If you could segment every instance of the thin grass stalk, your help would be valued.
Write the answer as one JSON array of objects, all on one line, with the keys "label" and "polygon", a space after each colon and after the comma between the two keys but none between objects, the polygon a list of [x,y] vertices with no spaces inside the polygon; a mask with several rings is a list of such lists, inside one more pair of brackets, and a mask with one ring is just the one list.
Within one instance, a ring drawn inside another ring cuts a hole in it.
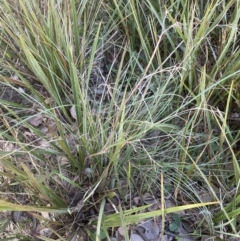
[{"label": "thin grass stalk", "polygon": [[[162,210],[153,211],[145,213],[138,213],[138,211],[145,209],[146,209],[151,205],[147,205],[140,208],[135,208],[131,209],[131,212],[135,212],[137,214],[132,215],[127,211],[123,211],[124,219],[125,224],[128,225],[133,224],[137,222],[140,222],[149,218],[160,216],[164,213],[164,214],[175,213],[179,211],[206,206],[207,205],[213,205],[218,203],[216,202],[209,202],[207,203],[189,204],[189,205],[174,207],[165,209],[164,211]],[[115,214],[109,215],[105,215],[104,221],[104,225],[107,227],[117,227],[121,226],[121,218],[119,212]]]}]

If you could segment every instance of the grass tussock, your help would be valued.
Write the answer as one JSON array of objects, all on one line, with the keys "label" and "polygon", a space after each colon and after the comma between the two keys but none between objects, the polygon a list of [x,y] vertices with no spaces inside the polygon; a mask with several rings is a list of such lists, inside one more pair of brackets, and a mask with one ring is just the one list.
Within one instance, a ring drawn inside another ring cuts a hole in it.
[{"label": "grass tussock", "polygon": [[0,117],[0,212],[0,231],[5,234],[0,238],[20,240],[106,240],[133,240],[135,226],[143,221],[160,219],[161,233],[172,231],[174,241],[182,236],[181,225],[186,222],[192,229],[184,235],[189,235],[189,240],[238,240],[240,224],[239,215],[239,181],[240,177],[239,158],[239,76],[239,30],[240,6],[238,0],[214,1],[158,1],[112,0],[108,1],[82,0],[56,1],[0,0]]}]

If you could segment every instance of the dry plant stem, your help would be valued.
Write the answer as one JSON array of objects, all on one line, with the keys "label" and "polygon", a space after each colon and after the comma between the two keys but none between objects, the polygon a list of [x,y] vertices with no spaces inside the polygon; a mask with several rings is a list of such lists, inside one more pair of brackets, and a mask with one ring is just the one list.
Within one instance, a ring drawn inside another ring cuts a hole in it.
[{"label": "dry plant stem", "polygon": [[144,80],[144,79],[146,76],[147,72],[150,67],[150,66],[152,63],[154,57],[159,47],[159,45],[162,39],[162,37],[164,33],[162,33],[159,37],[158,41],[154,50],[154,52],[153,52],[148,64],[144,72],[143,76],[138,83],[137,85],[136,83],[136,85],[132,91],[129,95],[124,102],[124,105],[126,105],[126,103],[130,100],[133,95],[137,90]]}]

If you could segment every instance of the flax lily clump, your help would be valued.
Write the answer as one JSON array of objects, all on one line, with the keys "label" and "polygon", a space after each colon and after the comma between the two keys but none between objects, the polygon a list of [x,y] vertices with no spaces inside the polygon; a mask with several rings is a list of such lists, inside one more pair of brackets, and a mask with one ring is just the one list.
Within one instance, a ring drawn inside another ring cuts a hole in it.
[{"label": "flax lily clump", "polygon": [[[191,238],[212,238],[216,240],[232,240],[239,238],[239,179],[240,175],[239,160],[239,62],[239,32],[238,28],[240,13],[238,0],[208,1],[204,4],[197,1],[148,0],[144,1],[122,0],[118,1],[72,0],[64,1],[0,0],[0,54],[1,58],[0,73],[0,189],[0,230],[8,233],[8,238],[39,238],[45,240],[76,240],[78,235],[85,240],[110,240],[121,226],[125,240],[131,240],[131,227],[149,219],[161,217],[161,233],[175,225],[172,214],[178,215],[182,222],[192,223]],[[172,203],[166,198],[170,195]]]}]

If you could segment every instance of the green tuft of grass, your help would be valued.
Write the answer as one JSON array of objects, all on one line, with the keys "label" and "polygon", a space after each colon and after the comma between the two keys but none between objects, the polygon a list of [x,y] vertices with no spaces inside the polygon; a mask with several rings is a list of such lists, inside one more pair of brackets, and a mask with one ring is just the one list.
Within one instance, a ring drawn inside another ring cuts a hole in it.
[{"label": "green tuft of grass", "polygon": [[[0,116],[0,211],[0,230],[20,239],[32,240],[37,237],[44,240],[76,240],[78,235],[85,240],[110,240],[117,227],[122,227],[124,239],[130,240],[130,227],[151,218],[161,217],[162,232],[169,227],[172,213],[178,213],[180,219],[193,223],[193,234],[197,237],[207,236],[217,240],[229,240],[231,236],[239,238],[239,133],[239,36],[239,0],[209,1],[203,4],[198,1],[147,1],[119,0],[104,1],[86,0],[54,1],[0,0]],[[146,205],[144,198],[150,195],[157,202],[157,211],[148,210],[154,205]],[[175,203],[167,207],[167,192]],[[46,228],[50,235],[42,235]],[[136,198],[143,201],[136,203]]]}]

